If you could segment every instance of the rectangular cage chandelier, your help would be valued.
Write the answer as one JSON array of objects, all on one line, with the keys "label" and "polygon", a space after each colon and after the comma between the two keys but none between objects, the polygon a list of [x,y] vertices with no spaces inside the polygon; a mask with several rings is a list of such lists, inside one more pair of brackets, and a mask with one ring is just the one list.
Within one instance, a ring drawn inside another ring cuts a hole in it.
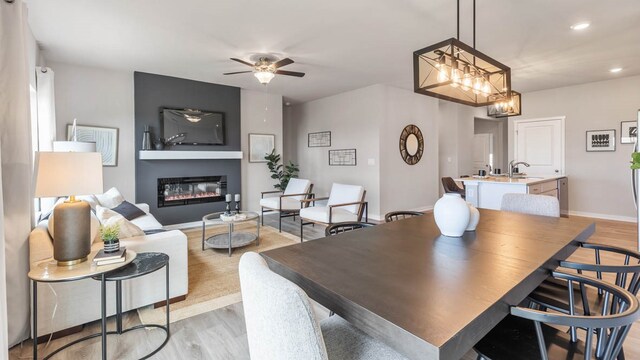
[{"label": "rectangular cage chandelier", "polygon": [[425,95],[476,107],[489,105],[500,102],[511,102],[511,69],[503,64],[475,49],[475,0],[473,2],[473,46],[468,45],[459,40],[459,0],[457,0],[457,36],[413,52],[414,92]]},{"label": "rectangular cage chandelier", "polygon": [[505,101],[499,101],[487,107],[487,114],[489,117],[500,118],[513,116],[517,116],[521,115],[522,111],[521,106],[521,94],[515,90],[511,90],[511,95],[509,99]]}]

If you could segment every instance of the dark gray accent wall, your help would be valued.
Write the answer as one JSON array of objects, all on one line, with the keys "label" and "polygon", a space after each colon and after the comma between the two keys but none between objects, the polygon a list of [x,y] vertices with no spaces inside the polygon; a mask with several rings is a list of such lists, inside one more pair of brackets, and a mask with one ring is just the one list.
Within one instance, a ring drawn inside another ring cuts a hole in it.
[{"label": "dark gray accent wall", "polygon": [[161,136],[161,109],[165,107],[174,108],[188,108],[224,112],[226,133],[225,145],[195,146],[176,146],[171,149],[184,151],[195,150],[239,151],[241,147],[240,110],[240,88],[152,74],[134,72],[135,123],[135,155],[136,202],[149,204],[151,212],[163,225],[176,224],[201,220],[202,216],[212,212],[224,210],[225,203],[221,202],[157,208],[157,179],[163,177],[174,177],[227,175],[228,191],[233,194],[241,192],[241,160],[140,160],[138,153],[142,146],[142,141],[145,124],[150,126],[153,140]]}]

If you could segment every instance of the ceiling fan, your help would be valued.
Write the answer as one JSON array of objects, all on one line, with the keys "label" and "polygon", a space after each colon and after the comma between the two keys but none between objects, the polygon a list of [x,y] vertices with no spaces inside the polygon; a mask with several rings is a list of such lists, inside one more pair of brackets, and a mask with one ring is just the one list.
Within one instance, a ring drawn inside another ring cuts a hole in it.
[{"label": "ceiling fan", "polygon": [[254,64],[237,58],[231,58],[231,60],[244,64],[253,68],[253,70],[248,71],[244,71],[224,73],[223,75],[229,75],[253,72],[255,77],[259,80],[260,83],[266,85],[274,78],[276,74],[281,75],[285,75],[299,77],[303,77],[306,73],[281,70],[277,70],[282,67],[294,63],[293,59],[286,58],[276,61],[267,57],[260,57],[258,61]]}]

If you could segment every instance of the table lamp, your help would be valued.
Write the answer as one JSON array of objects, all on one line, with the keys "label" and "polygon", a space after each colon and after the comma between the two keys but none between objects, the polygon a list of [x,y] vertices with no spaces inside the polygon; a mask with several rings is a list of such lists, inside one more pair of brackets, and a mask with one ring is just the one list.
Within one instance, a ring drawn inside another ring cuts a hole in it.
[{"label": "table lamp", "polygon": [[90,206],[87,202],[75,200],[75,195],[89,195],[103,192],[102,160],[100,152],[36,152],[36,178],[35,197],[52,197],[69,196],[68,200],[55,207],[53,212],[54,226],[53,242],[54,246],[54,258],[60,266],[69,266],[85,261],[91,250],[90,231]]}]

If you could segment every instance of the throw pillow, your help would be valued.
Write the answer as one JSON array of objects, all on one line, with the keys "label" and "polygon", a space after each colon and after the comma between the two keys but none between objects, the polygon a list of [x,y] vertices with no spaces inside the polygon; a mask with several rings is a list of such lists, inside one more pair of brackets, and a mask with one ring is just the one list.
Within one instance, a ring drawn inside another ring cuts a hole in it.
[{"label": "throw pillow", "polygon": [[133,204],[125,200],[119,205],[111,209],[111,210],[120,214],[127,220],[132,220],[139,217],[146,215],[146,213],[142,210]]},{"label": "throw pillow", "polygon": [[[99,230],[100,222],[96,216],[92,211],[90,217],[91,224],[90,225],[90,240],[91,245],[99,236]],[[50,237],[54,240],[54,228],[55,226],[54,213],[52,208],[51,214],[48,219],[47,226]]]},{"label": "throw pillow", "polygon": [[108,208],[103,206],[97,205],[96,210],[96,214],[98,221],[99,219],[100,224],[104,225],[107,220],[115,216],[116,216],[120,215],[118,213]]},{"label": "throw pillow", "polygon": [[122,203],[125,199],[118,190],[114,187],[113,187],[103,194],[96,194],[95,196],[101,206],[108,208],[113,208],[117,206]]},{"label": "throw pillow", "polygon": [[119,238],[120,240],[132,237],[145,235],[144,231],[140,228],[126,219],[120,214],[116,214],[116,215],[109,218],[101,224],[104,226],[109,226],[117,224],[119,227]]}]

